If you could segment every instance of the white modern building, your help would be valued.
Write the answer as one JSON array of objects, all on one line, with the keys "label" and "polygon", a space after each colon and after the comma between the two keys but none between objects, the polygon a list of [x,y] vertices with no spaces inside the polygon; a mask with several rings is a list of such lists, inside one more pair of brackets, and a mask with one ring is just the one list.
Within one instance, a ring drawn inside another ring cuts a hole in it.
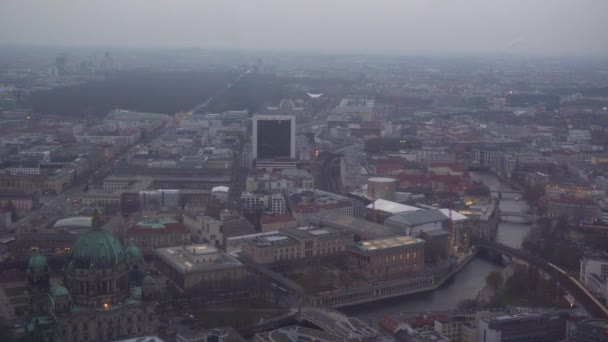
[{"label": "white modern building", "polygon": [[196,242],[204,242],[214,246],[218,246],[223,244],[223,229],[222,222],[211,217],[203,215],[198,215],[194,213],[185,213],[183,216],[183,223],[190,231],[191,235]]},{"label": "white modern building", "polygon": [[580,280],[587,289],[597,297],[603,300],[608,300],[608,256],[601,256],[597,257],[587,257],[582,259],[580,265]]}]

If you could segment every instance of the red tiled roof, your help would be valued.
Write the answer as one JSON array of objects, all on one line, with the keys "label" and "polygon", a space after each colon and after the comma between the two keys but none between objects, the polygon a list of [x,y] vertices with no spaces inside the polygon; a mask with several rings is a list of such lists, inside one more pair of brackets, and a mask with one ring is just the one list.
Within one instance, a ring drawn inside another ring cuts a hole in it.
[{"label": "red tiled roof", "polygon": [[559,197],[561,198],[551,200],[550,203],[566,204],[577,205],[582,205],[593,206],[597,205],[596,202],[590,199],[583,198],[567,197]]},{"label": "red tiled roof", "polygon": [[434,162],[431,167],[445,167],[449,168],[453,171],[459,171],[463,172],[467,170],[462,166],[463,165],[457,163],[443,162]]},{"label": "red tiled roof", "polygon": [[459,183],[462,179],[462,177],[460,176],[443,175],[439,175],[431,174],[429,178],[430,178],[430,181],[445,183],[454,184]]},{"label": "red tiled roof", "polygon": [[403,165],[408,163],[408,160],[404,158],[398,157],[389,157],[387,158],[380,158],[374,159],[373,158],[372,163],[376,165],[381,164],[394,164]]},{"label": "red tiled roof", "polygon": [[375,166],[377,175],[391,175],[398,171],[402,169],[402,165],[392,164],[381,164]]},{"label": "red tiled roof", "polygon": [[298,213],[310,213],[318,211],[319,209],[318,207],[312,204],[297,204],[293,210]]},{"label": "red tiled roof", "polygon": [[261,224],[267,224],[283,222],[295,221],[295,219],[289,214],[284,214],[282,215],[262,215],[260,219]]},{"label": "red tiled roof", "polygon": [[394,331],[400,323],[405,323],[409,324],[412,328],[417,329],[422,328],[426,326],[433,326],[435,320],[445,320],[449,319],[449,315],[437,314],[438,315],[420,316],[408,318],[399,318],[388,315],[384,316],[383,319],[378,323],[381,327],[389,331],[394,332]]},{"label": "red tiled roof", "polygon": [[399,183],[424,185],[429,183],[429,177],[426,175],[417,175],[405,174],[401,174],[397,176],[399,180],[401,182]]}]

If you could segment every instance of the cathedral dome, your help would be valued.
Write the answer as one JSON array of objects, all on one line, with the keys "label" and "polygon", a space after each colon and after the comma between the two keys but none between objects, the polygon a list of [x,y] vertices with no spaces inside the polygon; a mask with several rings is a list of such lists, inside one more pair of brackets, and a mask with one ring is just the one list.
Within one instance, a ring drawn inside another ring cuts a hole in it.
[{"label": "cathedral dome", "polygon": [[88,269],[111,268],[125,263],[125,254],[121,243],[108,231],[101,229],[94,229],[81,235],[76,241],[67,258],[67,263],[70,268]]}]

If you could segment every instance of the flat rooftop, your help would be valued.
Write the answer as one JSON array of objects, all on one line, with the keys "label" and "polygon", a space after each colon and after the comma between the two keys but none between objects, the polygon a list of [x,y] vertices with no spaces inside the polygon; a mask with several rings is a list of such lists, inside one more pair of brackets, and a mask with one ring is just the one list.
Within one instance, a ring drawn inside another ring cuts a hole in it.
[{"label": "flat rooftop", "polygon": [[288,228],[281,229],[280,232],[293,237],[303,239],[316,238],[320,238],[320,239],[340,236],[350,233],[344,230],[335,229],[330,227],[322,227],[322,228],[311,226],[306,227]]},{"label": "flat rooftop", "polygon": [[419,245],[424,244],[424,240],[407,236],[400,237],[395,237],[383,239],[372,240],[359,242],[354,245],[361,250],[366,252],[373,251],[377,251],[384,250],[401,247]]},{"label": "flat rooftop", "polygon": [[349,215],[343,214],[334,210],[326,210],[322,209],[315,213],[308,214],[305,219],[311,224],[315,224],[321,226],[325,226],[350,231],[367,239],[376,239],[402,235],[402,229],[399,229],[360,219],[354,217]]},{"label": "flat rooftop", "polygon": [[233,257],[209,245],[203,244],[198,245],[180,246],[161,248],[154,250],[155,255],[160,258],[173,267],[184,273],[187,272],[200,272],[223,269],[243,266],[244,265]]},{"label": "flat rooftop", "polygon": [[275,233],[254,236],[250,238],[245,238],[246,241],[255,245],[258,247],[271,247],[279,245],[284,246],[292,246],[299,245],[299,242],[295,239],[291,237],[276,231]]}]

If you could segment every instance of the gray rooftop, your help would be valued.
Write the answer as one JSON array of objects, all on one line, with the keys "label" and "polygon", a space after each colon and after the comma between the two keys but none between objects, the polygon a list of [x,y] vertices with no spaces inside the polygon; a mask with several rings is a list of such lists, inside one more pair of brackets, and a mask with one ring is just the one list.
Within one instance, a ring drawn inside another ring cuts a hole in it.
[{"label": "gray rooftop", "polygon": [[181,272],[201,272],[209,270],[223,269],[243,266],[244,265],[233,257],[211,246],[203,244],[197,245],[179,246],[155,249],[154,254]]},{"label": "gray rooftop", "polygon": [[402,235],[402,231],[399,229],[356,218],[352,216],[340,213],[334,210],[321,210],[317,212],[307,215],[307,219],[310,224],[312,224],[346,230],[358,235],[366,239],[374,239],[391,237],[399,235]]},{"label": "gray rooftop", "polygon": [[400,226],[408,226],[410,227],[422,225],[428,223],[432,223],[446,221],[449,219],[438,209],[430,209],[428,210],[420,210],[403,213],[392,216],[385,221],[385,224],[389,225],[390,224]]}]

